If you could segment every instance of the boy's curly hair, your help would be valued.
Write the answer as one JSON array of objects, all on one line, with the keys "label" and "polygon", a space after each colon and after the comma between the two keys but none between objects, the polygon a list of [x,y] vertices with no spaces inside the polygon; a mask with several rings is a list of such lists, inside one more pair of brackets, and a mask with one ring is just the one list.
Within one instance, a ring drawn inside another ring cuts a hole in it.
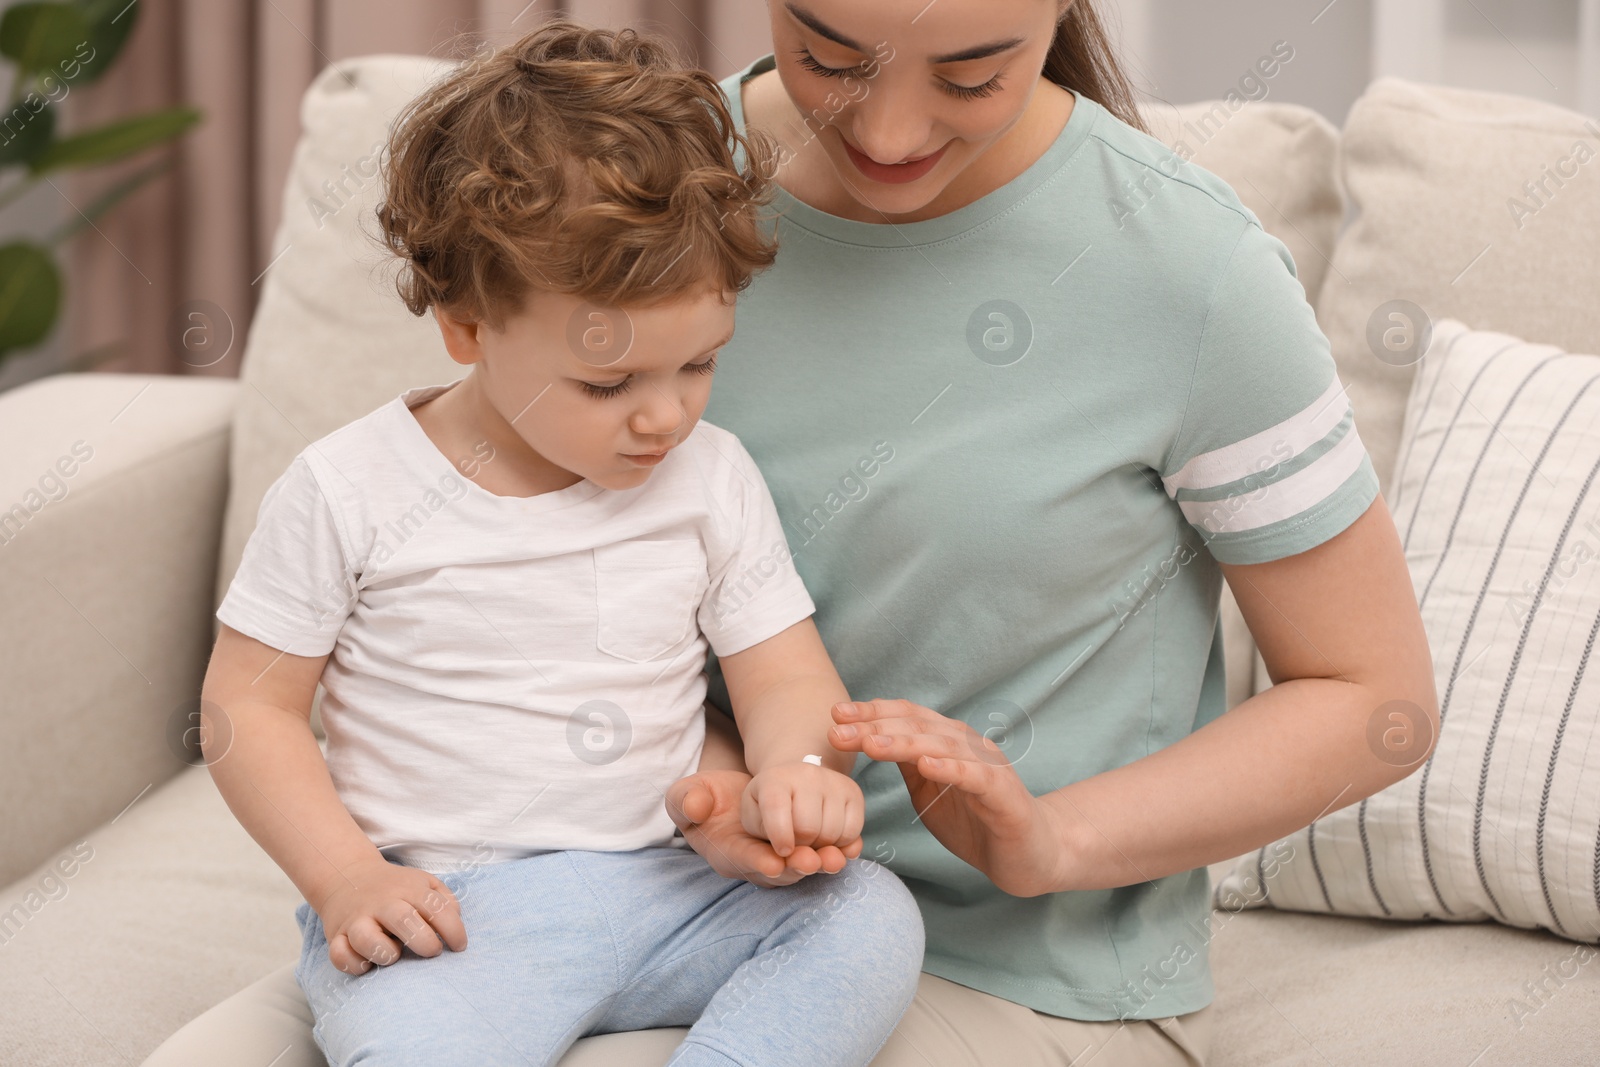
[{"label": "boy's curly hair", "polygon": [[[384,245],[405,261],[395,284],[409,311],[420,316],[431,306],[499,330],[535,289],[571,293],[605,306],[650,306],[713,286],[738,292],[775,259],[776,245],[764,232],[758,209],[770,197],[775,147],[763,134],[739,135],[718,85],[707,73],[685,66],[668,41],[628,29],[611,31],[553,18],[511,46],[464,63],[413,101],[398,117],[383,165],[386,200],[376,208]],[[734,148],[744,146],[745,169],[735,167]]]}]

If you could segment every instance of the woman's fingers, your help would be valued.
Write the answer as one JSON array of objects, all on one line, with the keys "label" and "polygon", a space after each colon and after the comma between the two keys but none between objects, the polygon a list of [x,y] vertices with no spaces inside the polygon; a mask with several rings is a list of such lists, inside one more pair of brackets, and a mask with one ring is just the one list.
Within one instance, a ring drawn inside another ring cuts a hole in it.
[{"label": "woman's fingers", "polygon": [[971,761],[993,765],[1005,763],[1003,755],[993,743],[969,730],[964,733],[952,732],[916,733],[874,732],[863,739],[860,751],[875,760],[900,763],[913,763],[923,756]]},{"label": "woman's fingers", "polygon": [[830,731],[829,739],[837,749],[862,752],[875,760],[904,763],[914,762],[921,755],[972,760],[997,766],[1009,763],[998,743],[965,723],[903,700],[892,700],[839,706],[834,709],[836,724]]},{"label": "woman's fingers", "polygon": [[[837,845],[824,845],[816,851],[821,865],[819,869],[824,873],[835,874],[844,868],[849,857],[848,851],[842,850]],[[856,840],[855,844],[859,850],[860,841]]]},{"label": "woman's fingers", "polygon": [[726,864],[712,864],[725,877],[738,877],[762,886],[771,887],[789,885],[814,872],[819,865],[815,852],[807,846],[799,846],[786,858],[776,856],[768,842],[757,838],[744,837],[723,846],[721,857]]},{"label": "woman's fingers", "polygon": [[942,796],[946,789],[967,798],[968,810],[993,828],[1010,828],[1025,820],[1035,800],[1010,765],[999,767],[976,761],[923,757],[917,761],[917,772],[925,782],[938,787]]},{"label": "woman's fingers", "polygon": [[789,879],[782,884],[788,884],[815,873],[823,869],[823,863],[817,850],[810,845],[796,845],[790,855],[784,858],[785,867],[784,876]]},{"label": "woman's fingers", "polygon": [[670,787],[666,796],[666,808],[669,815],[680,830],[685,830],[708,819],[713,814],[715,797],[710,787],[693,777],[678,780]]}]

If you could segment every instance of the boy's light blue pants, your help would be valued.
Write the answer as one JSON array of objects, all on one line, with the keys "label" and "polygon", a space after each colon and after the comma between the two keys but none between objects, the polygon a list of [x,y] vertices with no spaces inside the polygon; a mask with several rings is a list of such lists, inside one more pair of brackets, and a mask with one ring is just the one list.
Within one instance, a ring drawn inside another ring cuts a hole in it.
[{"label": "boy's light blue pants", "polygon": [[722,878],[688,848],[656,847],[627,852],[557,851],[438,875],[460,901],[469,947],[426,959],[404,949],[398,962],[351,977],[332,967],[320,918],[305,902],[296,911],[304,941],[296,976],[315,1014],[314,1037],[333,1067],[420,1065],[548,1067],[583,1035],[671,1026],[693,1027],[669,1067],[866,1067],[915,996],[923,955],[923,925],[913,898],[894,874],[869,860],[854,859],[836,875],[817,874],[788,887],[766,888]]}]

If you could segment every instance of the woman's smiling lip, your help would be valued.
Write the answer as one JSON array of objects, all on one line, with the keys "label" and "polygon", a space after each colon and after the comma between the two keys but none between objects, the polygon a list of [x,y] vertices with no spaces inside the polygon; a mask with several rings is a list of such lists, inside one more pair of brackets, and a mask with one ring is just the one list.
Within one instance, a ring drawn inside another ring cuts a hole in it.
[{"label": "woman's smiling lip", "polygon": [[890,184],[902,184],[914,181],[925,175],[937,164],[949,147],[948,143],[935,152],[920,158],[896,164],[881,164],[862,153],[847,141],[840,138],[852,162],[863,175],[875,181]]}]

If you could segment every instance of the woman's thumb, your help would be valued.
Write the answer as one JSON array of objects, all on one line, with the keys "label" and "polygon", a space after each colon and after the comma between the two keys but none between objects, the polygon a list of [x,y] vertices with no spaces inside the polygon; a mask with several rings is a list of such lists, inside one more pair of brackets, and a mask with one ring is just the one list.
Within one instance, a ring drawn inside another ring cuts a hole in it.
[{"label": "woman's thumb", "polygon": [[714,807],[714,797],[711,790],[696,775],[679,780],[668,790],[667,805],[669,815],[680,830],[686,830],[710,817]]}]

